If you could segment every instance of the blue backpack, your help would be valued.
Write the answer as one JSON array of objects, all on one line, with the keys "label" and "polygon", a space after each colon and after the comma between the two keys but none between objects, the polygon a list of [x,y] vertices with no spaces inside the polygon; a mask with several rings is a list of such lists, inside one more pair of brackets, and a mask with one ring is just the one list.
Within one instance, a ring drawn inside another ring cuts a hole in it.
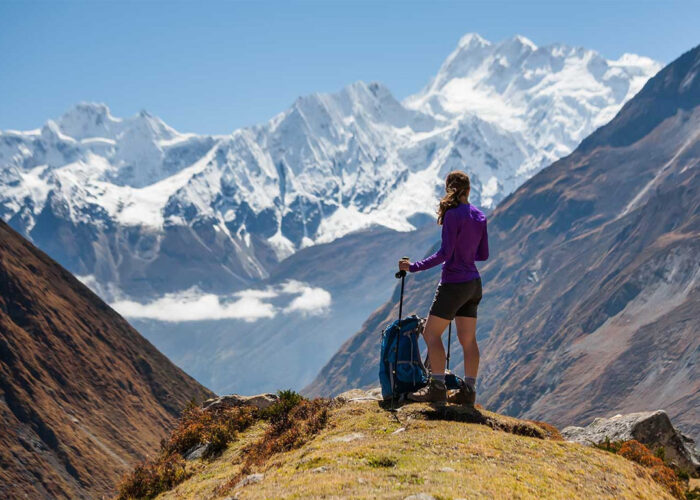
[{"label": "blue backpack", "polygon": [[429,376],[421,358],[418,340],[426,320],[414,314],[403,319],[396,320],[383,330],[381,342],[379,377],[383,399],[393,398],[398,400],[413,392],[417,391],[428,384]]},{"label": "blue backpack", "polygon": [[[400,271],[395,274],[396,279],[401,279],[399,310],[399,319],[393,322],[382,331],[382,337],[380,347],[380,360],[379,377],[383,399],[402,400],[406,395],[419,390],[427,385],[429,381],[429,371],[421,360],[418,339],[423,330],[425,319],[414,315],[402,319],[404,290],[406,271]],[[462,379],[450,372],[449,367],[451,336],[451,323],[450,321],[446,362],[446,385],[448,389],[459,389],[463,384]]]}]

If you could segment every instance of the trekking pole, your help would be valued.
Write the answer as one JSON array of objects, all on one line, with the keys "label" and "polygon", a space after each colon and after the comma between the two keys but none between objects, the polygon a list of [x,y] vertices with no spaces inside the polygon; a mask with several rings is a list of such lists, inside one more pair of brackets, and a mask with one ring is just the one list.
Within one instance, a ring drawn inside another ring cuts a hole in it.
[{"label": "trekking pole", "polygon": [[[395,274],[395,278],[401,279],[400,300],[399,304],[398,331],[396,341],[395,362],[392,369],[393,373],[392,388],[392,410],[394,409],[394,405],[396,398],[396,391],[397,369],[399,353],[399,343],[401,332],[401,325],[403,302],[404,290],[406,271],[404,270],[400,270]],[[404,257],[400,260],[409,260],[409,257]]]},{"label": "trekking pole", "polygon": [[451,328],[452,322],[450,322],[448,328],[448,345],[446,357],[446,369],[449,370],[450,357],[451,337]]}]

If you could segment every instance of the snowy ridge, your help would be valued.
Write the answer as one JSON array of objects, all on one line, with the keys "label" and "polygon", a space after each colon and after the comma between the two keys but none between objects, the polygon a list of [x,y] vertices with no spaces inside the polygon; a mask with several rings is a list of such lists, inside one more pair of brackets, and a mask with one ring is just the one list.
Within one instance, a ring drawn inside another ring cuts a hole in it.
[{"label": "snowy ridge", "polygon": [[494,45],[475,34],[465,35],[426,89],[400,103],[382,84],[357,82],[333,94],[315,94],[297,99],[292,106],[263,125],[237,130],[225,137],[182,134],[146,112],[124,119],[113,117],[106,105],[83,103],[36,131],[0,131],[0,215],[43,248],[58,246],[52,254],[74,272],[129,289],[146,281],[157,282],[161,292],[188,288],[195,283],[174,282],[165,270],[167,262],[191,267],[193,275],[224,272],[225,278],[207,276],[196,284],[202,288],[239,288],[266,276],[270,266],[299,249],[378,224],[400,231],[411,230],[432,215],[445,173],[455,169],[466,170],[472,178],[472,202],[489,209],[546,164],[570,152],[591,131],[608,120],[661,66],[648,58],[627,54],[612,62],[592,51],[558,44],[540,48],[520,35]]},{"label": "snowy ridge", "polygon": [[404,103],[409,109],[418,109],[435,116],[458,119],[466,114],[473,114],[518,135],[539,153],[521,165],[522,172],[531,172],[571,152],[576,145],[596,128],[608,122],[625,102],[635,95],[649,78],[662,67],[659,63],[648,58],[626,53],[616,61],[607,60],[595,51],[560,44],[538,47],[531,41],[519,35],[495,44],[485,40],[475,33],[463,36],[457,47],[444,63],[435,78],[420,92],[406,99]]}]

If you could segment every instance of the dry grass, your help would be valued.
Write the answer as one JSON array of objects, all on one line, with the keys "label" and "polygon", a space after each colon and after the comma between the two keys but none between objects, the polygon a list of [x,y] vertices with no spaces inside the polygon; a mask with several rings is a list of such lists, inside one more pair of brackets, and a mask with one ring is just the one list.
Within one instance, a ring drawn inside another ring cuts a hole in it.
[{"label": "dry grass", "polygon": [[244,476],[253,473],[254,469],[262,467],[273,455],[294,449],[304,444],[324,428],[328,420],[329,408],[331,404],[328,400],[316,399],[311,401],[307,400],[299,400],[295,405],[286,407],[286,411],[278,411],[274,412],[267,430],[259,440],[249,445],[242,451],[243,457],[243,462],[237,474],[221,486],[217,492],[222,494],[233,488]]},{"label": "dry grass", "polygon": [[[294,435],[272,430],[274,424],[266,422],[255,425],[229,446],[219,459],[212,461],[198,461],[191,466],[192,476],[170,491],[163,494],[162,498],[216,498],[233,495],[237,498],[403,498],[411,494],[427,493],[439,498],[626,498],[656,499],[672,498],[668,492],[654,481],[649,470],[622,457],[593,448],[555,440],[556,435],[539,424],[504,417],[482,410],[481,417],[455,408],[445,410],[441,419],[439,410],[420,404],[405,406],[394,415],[373,403],[350,403],[328,407],[325,425],[317,426],[309,423],[314,419],[303,418],[317,433],[301,433],[305,438],[298,440]],[[264,472],[263,481],[224,491],[222,485],[230,485],[251,472]],[[483,422],[470,423],[469,418]]]}]

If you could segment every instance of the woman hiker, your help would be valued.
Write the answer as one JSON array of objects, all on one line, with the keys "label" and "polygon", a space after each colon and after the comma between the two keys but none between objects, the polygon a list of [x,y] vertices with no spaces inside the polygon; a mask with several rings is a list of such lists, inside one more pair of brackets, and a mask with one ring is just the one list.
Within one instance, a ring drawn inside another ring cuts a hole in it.
[{"label": "woman hiker", "polygon": [[431,371],[430,383],[427,387],[408,396],[410,400],[426,402],[444,402],[447,398],[445,379],[446,356],[441,336],[451,320],[455,319],[458,338],[464,354],[465,384],[451,402],[473,406],[476,395],[475,386],[479,363],[479,351],[476,339],[477,308],[482,296],[482,283],[474,261],[484,261],[489,257],[486,217],[481,211],[468,202],[470,187],[469,177],[461,171],[453,171],[447,175],[445,183],[445,195],[439,203],[437,223],[442,225],[442,244],[437,252],[421,261],[411,263],[406,259],[399,261],[399,269],[411,272],[424,271],[444,262],[441,279],[436,291],[425,326],[423,334],[427,345]]}]

